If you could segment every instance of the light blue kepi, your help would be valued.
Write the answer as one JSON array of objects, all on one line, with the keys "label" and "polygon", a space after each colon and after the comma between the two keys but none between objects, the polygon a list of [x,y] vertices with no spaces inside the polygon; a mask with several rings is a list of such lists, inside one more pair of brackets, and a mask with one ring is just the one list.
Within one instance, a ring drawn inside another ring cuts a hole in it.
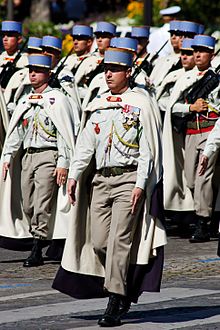
[{"label": "light blue kepi", "polygon": [[13,21],[2,21],[2,26],[1,31],[4,32],[17,32],[18,34],[22,34],[22,24],[21,22]]},{"label": "light blue kepi", "polygon": [[42,42],[42,38],[34,37],[29,37],[28,42],[28,47],[27,45],[28,50],[35,50],[40,51],[43,49],[41,48]]},{"label": "light blue kepi", "polygon": [[98,21],[94,34],[107,33],[114,36],[116,32],[116,25],[112,23],[103,21],[99,22]]},{"label": "light blue kepi", "polygon": [[197,47],[202,47],[207,48],[211,50],[214,50],[215,46],[216,40],[214,37],[206,35],[196,35],[193,40],[192,48],[195,49]]},{"label": "light blue kepi", "polygon": [[133,26],[131,32],[131,37],[134,38],[149,38],[150,31],[150,27],[148,26]]},{"label": "light blue kepi", "polygon": [[72,29],[72,36],[76,37],[79,36],[83,37],[92,38],[93,36],[93,28],[91,26],[83,25],[74,25]]},{"label": "light blue kepi", "polygon": [[191,38],[184,38],[182,42],[181,50],[188,50],[193,51],[192,45],[193,43],[193,41],[195,39]]},{"label": "light blue kepi", "polygon": [[39,54],[28,55],[28,67],[34,66],[37,67],[48,69],[50,69],[52,64],[52,57],[47,55]]},{"label": "light blue kepi", "polygon": [[62,39],[60,38],[48,35],[47,36],[43,36],[42,41],[42,48],[46,48],[47,47],[60,51],[62,50]]},{"label": "light blue kepi", "polygon": [[138,52],[137,51],[138,42],[137,39],[135,39],[127,37],[115,37],[111,39],[110,43],[110,47],[121,48],[129,50],[134,52]]},{"label": "light blue kepi", "polygon": [[133,59],[133,52],[124,49],[118,48],[109,48],[105,51],[104,58],[104,63],[107,64],[114,64],[124,66],[132,67]]}]

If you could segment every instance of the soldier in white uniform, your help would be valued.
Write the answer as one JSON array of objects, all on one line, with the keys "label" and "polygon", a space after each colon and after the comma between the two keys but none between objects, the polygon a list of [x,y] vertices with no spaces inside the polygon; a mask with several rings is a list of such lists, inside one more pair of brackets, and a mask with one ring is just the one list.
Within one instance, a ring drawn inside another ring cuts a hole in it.
[{"label": "soldier in white uniform", "polygon": [[175,70],[167,75],[157,90],[157,92],[156,96],[161,114],[162,118],[164,118],[168,103],[169,103],[170,96],[177,80],[187,71],[191,70],[195,67],[195,63],[193,53],[193,48],[191,47],[193,40],[192,38],[184,38],[181,48],[181,55],[180,55],[182,66],[179,70]]},{"label": "soldier in white uniform", "polygon": [[41,47],[42,47],[43,54],[52,56],[52,67],[51,74],[49,82],[49,85],[54,88],[54,87],[60,89],[68,98],[71,105],[74,118],[74,126],[75,124],[74,131],[77,136],[80,124],[81,112],[81,107],[78,93],[77,88],[73,74],[69,69],[62,65],[62,61],[60,61],[62,48],[62,42],[61,38],[54,37],[49,35],[42,38],[42,43]]},{"label": "soldier in white uniform", "polygon": [[[72,132],[65,133],[66,127],[71,127],[70,122],[70,116],[71,108],[69,103],[65,96],[58,90],[53,90],[48,84],[52,62],[50,56],[40,55],[29,55],[29,74],[32,87],[31,93],[21,99],[13,114],[8,130],[3,151],[3,178],[6,182],[8,171],[13,171],[13,161],[21,145],[25,153],[22,159],[21,182],[21,186],[23,205],[23,210],[29,222],[29,229],[34,239],[34,244],[31,254],[25,261],[23,267],[31,267],[43,265],[42,250],[44,243],[48,238],[52,225],[51,220],[56,199],[58,187],[65,184],[67,178],[71,152],[71,146],[67,137],[73,135]],[[63,126],[63,118],[67,119]],[[62,110],[64,105],[65,111]],[[59,103],[63,103],[61,107]]]},{"label": "soldier in white uniform", "polygon": [[[199,177],[197,167],[204,149],[205,143],[211,130],[213,129],[215,122],[219,116],[219,84],[217,81],[217,87],[212,89],[207,96],[196,98],[191,98],[183,93],[182,94],[177,102],[172,106],[172,114],[176,116],[185,117],[187,122],[185,145],[185,162],[184,166],[187,183],[188,186],[191,190],[194,202],[197,224],[195,232],[191,237],[190,242],[193,243],[209,241],[210,237],[209,231],[207,225],[210,221],[213,209],[213,193],[212,182],[217,156],[217,154],[211,155],[205,175]],[[197,76],[197,80],[202,78],[203,76],[210,67],[211,61],[213,57],[215,44],[215,38],[205,35],[196,35],[194,39],[192,46],[194,50],[194,58],[198,71],[192,70],[192,75]],[[189,84],[188,89],[189,93],[193,86]]]},{"label": "soldier in white uniform", "polygon": [[[12,114],[18,102],[19,98],[23,95],[27,94],[30,92],[31,86],[29,78],[29,71],[27,67],[25,67],[14,73],[12,77],[10,79],[4,92],[5,101],[7,106],[7,110],[9,111],[10,115]],[[37,54],[42,53],[42,47],[41,49],[42,42],[42,38],[34,37],[29,37],[27,47],[27,51],[28,55],[33,54]]]},{"label": "soldier in white uniform", "polygon": [[[169,39],[170,35],[169,36],[170,21],[176,20],[181,9],[179,6],[172,6],[167,8],[160,10],[160,14],[161,14],[164,25],[155,31],[154,31],[150,34],[149,43],[149,52],[153,54],[157,52]],[[167,56],[173,53],[173,49],[171,45],[170,41],[169,41],[160,53],[159,56],[162,57]]]},{"label": "soldier in white uniform", "polygon": [[200,25],[196,23],[188,21],[170,21],[170,39],[174,50],[174,54],[172,54],[163,58],[158,59],[150,76],[150,78],[153,82],[157,89],[162,83],[167,74],[182,67],[180,57],[181,41],[182,43],[183,38],[187,37],[192,38],[198,33]]},{"label": "soldier in white uniform", "polygon": [[[0,75],[2,71],[4,66],[5,65],[9,62],[13,62],[18,54],[19,50],[19,47],[22,42],[22,23],[14,21],[2,21],[1,33],[3,44],[5,51],[2,52],[0,56]],[[15,71],[24,67],[28,64],[27,55],[23,52],[17,61],[16,59],[15,69],[16,67]],[[1,86],[3,89],[6,87],[9,80],[11,76],[7,74],[7,77],[4,77],[0,76],[1,82],[0,81]]]},{"label": "soldier in white uniform", "polygon": [[[82,106],[85,109],[87,107],[88,103],[92,101],[96,96],[104,93],[108,91],[110,89],[109,88],[106,82],[105,75],[104,71],[95,76],[90,83],[88,88],[87,93],[83,101]],[[134,53],[134,57],[137,50],[137,45],[138,43],[136,39],[134,39],[126,37],[115,37],[111,39],[110,43],[110,47],[122,48],[123,49],[129,50]]]},{"label": "soldier in white uniform", "polygon": [[[149,247],[148,256],[143,263],[148,263],[150,255],[155,247],[151,234],[156,235],[158,239],[156,246],[162,246],[165,242],[164,231],[161,226],[161,235],[158,236],[158,223],[155,217],[152,224],[152,217],[146,218],[142,223],[145,192],[149,203],[156,182],[159,182],[162,174],[161,157],[160,125],[149,108],[147,99],[143,94],[132,91],[129,87],[129,80],[134,53],[124,49],[110,48],[105,52],[105,75],[110,92],[97,96],[84,112],[87,122],[78,138],[75,155],[71,164],[68,183],[68,191],[71,203],[77,205],[73,208],[80,209],[79,204],[84,203],[83,215],[76,218],[72,223],[75,227],[70,229],[66,242],[62,266],[70,274],[75,272],[83,274],[86,279],[92,274],[94,279],[93,291],[97,276],[104,277],[104,292],[102,284],[99,291],[110,296],[107,308],[103,316],[97,323],[101,326],[115,326],[120,324],[120,318],[122,314],[129,310],[132,294],[128,288],[128,271],[132,256],[136,259],[138,252],[136,244],[140,244],[141,239],[139,235],[142,231],[138,225],[148,222],[147,227],[153,229],[148,231],[142,236],[145,242],[143,246],[144,255]],[[95,166],[92,183],[90,215],[86,222],[88,232],[86,236],[91,238],[91,243],[85,240],[83,228],[86,207],[87,194],[83,194],[78,189],[88,187],[83,178],[94,157],[95,159]],[[62,291],[62,287],[65,282],[66,291],[74,289],[75,284],[63,279],[58,283],[56,278],[53,287]],[[77,228],[81,237],[80,242],[72,240]],[[82,251],[79,246],[74,250],[73,244],[77,245],[83,243]],[[135,285],[142,283],[143,277],[141,277]],[[84,290],[84,286],[79,286],[81,294]],[[123,307],[119,310],[119,304],[123,302]],[[136,234],[140,238],[135,242]],[[147,210],[149,216],[149,205],[148,203]],[[75,270],[75,260],[78,264]]]},{"label": "soldier in white uniform", "polygon": [[86,95],[88,87],[95,76],[100,73],[104,72],[103,61],[105,51],[110,45],[111,39],[115,36],[116,30],[116,25],[111,23],[101,21],[103,22],[98,22],[94,33],[98,49],[89,57],[85,59],[78,69],[75,75],[76,83],[79,88],[80,86],[80,97],[82,101]]},{"label": "soldier in white uniform", "polygon": [[70,55],[66,61],[65,64],[68,68],[75,75],[76,72],[78,68],[83,62],[87,57],[91,56],[90,52],[93,41],[93,29],[91,26],[83,25],[79,25],[77,24],[73,26],[72,31],[73,44],[74,54]]},{"label": "soldier in white uniform", "polygon": [[[136,60],[135,58],[134,66],[140,66],[142,63],[142,68],[146,73],[149,76],[153,68],[152,64],[150,61],[151,55],[152,54],[148,53],[147,48],[149,41],[150,28],[147,26],[132,26],[131,34],[131,38],[135,38],[138,42]],[[144,66],[143,63],[144,59],[146,64]]]}]

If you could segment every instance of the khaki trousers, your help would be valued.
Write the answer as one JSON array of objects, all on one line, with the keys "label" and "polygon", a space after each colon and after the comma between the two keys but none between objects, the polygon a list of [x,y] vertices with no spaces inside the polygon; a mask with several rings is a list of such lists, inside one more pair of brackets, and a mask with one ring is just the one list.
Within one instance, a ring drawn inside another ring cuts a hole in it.
[{"label": "khaki trousers", "polygon": [[93,181],[93,187],[91,203],[91,238],[93,243],[94,249],[105,269],[105,279],[104,286],[109,292],[126,295],[127,285],[127,275],[130,257],[130,252],[133,235],[137,222],[138,217],[143,204],[143,198],[139,205],[138,209],[135,215],[131,215],[131,194],[136,182],[136,171],[115,176],[108,177],[104,177],[100,174],[96,174]]},{"label": "khaki trousers", "polygon": [[21,185],[23,204],[23,209],[29,221],[30,227],[30,231],[35,238],[39,238],[46,239],[48,234],[48,229],[52,212],[53,204],[57,195],[57,190],[56,177],[53,177],[53,173],[56,167],[57,159],[57,151],[48,150],[38,153],[30,154],[26,153],[22,160]]},{"label": "khaki trousers", "polygon": [[208,166],[204,175],[200,176],[198,174],[198,168],[208,135],[210,132],[205,133],[192,135],[186,135],[185,148],[185,162],[184,166],[187,183],[188,187],[193,191],[194,199],[194,204],[195,210],[197,215],[204,217],[209,217],[212,215],[213,203],[213,194],[212,181],[216,162],[218,154],[217,152],[209,159]]}]

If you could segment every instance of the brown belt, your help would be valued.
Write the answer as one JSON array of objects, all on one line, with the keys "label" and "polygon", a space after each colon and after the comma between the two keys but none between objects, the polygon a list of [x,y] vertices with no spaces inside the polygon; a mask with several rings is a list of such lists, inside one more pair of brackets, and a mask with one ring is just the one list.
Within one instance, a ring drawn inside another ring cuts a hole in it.
[{"label": "brown belt", "polygon": [[135,165],[127,165],[129,166],[121,167],[108,167],[102,168],[96,171],[96,173],[101,175],[105,177],[107,177],[121,175],[124,173],[136,171],[137,170],[137,166]]},{"label": "brown belt", "polygon": [[57,151],[57,148],[56,147],[46,148],[38,148],[30,147],[25,150],[27,152],[25,153],[31,154],[38,153],[51,150]]}]

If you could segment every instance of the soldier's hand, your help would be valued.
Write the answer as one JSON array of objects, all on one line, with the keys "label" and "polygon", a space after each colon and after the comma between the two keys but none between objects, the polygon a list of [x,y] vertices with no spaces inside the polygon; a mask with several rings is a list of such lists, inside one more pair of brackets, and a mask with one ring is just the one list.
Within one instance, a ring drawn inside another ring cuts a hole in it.
[{"label": "soldier's hand", "polygon": [[56,176],[56,180],[57,184],[58,185],[60,186],[65,184],[67,180],[68,170],[65,168],[61,168],[57,167],[54,171],[53,176]]},{"label": "soldier's hand", "polygon": [[135,187],[132,192],[131,199],[132,208],[131,213],[134,214],[136,212],[137,206],[139,202],[142,197],[143,193],[143,190],[141,188],[137,187]]},{"label": "soldier's hand", "polygon": [[190,105],[190,111],[193,112],[199,112],[197,113],[202,112],[208,110],[208,104],[204,99],[200,98],[198,99],[197,99],[195,103]]},{"label": "soldier's hand", "polygon": [[199,166],[199,170],[198,172],[199,176],[203,175],[205,172],[208,165],[208,157],[204,155],[202,155]]},{"label": "soldier's hand", "polygon": [[4,162],[3,165],[3,180],[6,181],[8,170],[9,172],[10,163],[8,162]]},{"label": "soldier's hand", "polygon": [[76,189],[77,181],[76,181],[73,179],[69,179],[68,181],[67,190],[69,198],[70,203],[73,205],[75,205],[76,199],[75,193]]}]

